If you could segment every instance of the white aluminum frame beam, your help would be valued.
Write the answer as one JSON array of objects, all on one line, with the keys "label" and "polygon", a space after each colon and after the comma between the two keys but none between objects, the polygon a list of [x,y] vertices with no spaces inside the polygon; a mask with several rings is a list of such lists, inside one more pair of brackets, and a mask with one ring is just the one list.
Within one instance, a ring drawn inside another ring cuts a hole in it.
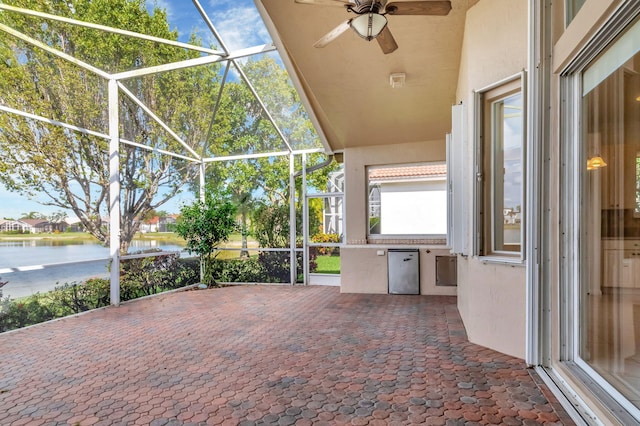
[{"label": "white aluminum frame beam", "polygon": [[109,185],[109,192],[110,196],[109,201],[110,228],[109,230],[110,242],[109,248],[111,261],[110,268],[110,299],[111,305],[118,306],[120,303],[120,187],[119,132],[118,81],[111,79],[108,83],[109,105],[109,133],[110,137],[109,152],[109,170],[110,174]]},{"label": "white aluminum frame beam", "polygon": [[225,56],[227,53],[217,50],[162,38],[135,32],[79,20],[50,14],[29,9],[21,8],[0,3],[0,10],[7,10],[25,15],[38,17],[42,18],[66,23],[116,34],[159,43],[171,46],[197,51],[214,55]]},{"label": "white aluminum frame beam", "polygon": [[290,258],[290,277],[291,285],[295,285],[297,280],[296,249],[296,221],[295,200],[296,196],[295,191],[295,155],[292,153],[289,154],[289,170],[290,214]]},{"label": "white aluminum frame beam", "polygon": [[0,24],[0,30],[8,33],[26,42],[27,43],[40,48],[87,70],[108,80],[112,77],[110,74],[70,55],[47,45],[22,33],[11,28],[4,24]]},{"label": "white aluminum frame beam", "polygon": [[44,117],[34,114],[21,111],[4,105],[0,105],[0,110],[5,112],[21,116],[27,118],[47,123],[65,128],[85,134],[94,136],[99,137],[103,139],[110,139],[109,135],[80,127],[66,123]]},{"label": "white aluminum frame beam", "polygon": [[192,2],[198,11],[210,30],[213,34],[216,39],[220,44],[226,55],[229,55],[229,50],[207,14],[204,9],[200,4],[199,0],[192,0]]},{"label": "white aluminum frame beam", "polygon": [[228,156],[215,157],[211,158],[207,158],[203,159],[204,163],[238,160],[260,158],[268,157],[287,156],[291,154],[298,155],[310,153],[324,152],[324,148],[319,148],[315,149],[300,150],[288,151],[281,151],[271,152],[252,154],[247,154]]},{"label": "white aluminum frame beam", "polygon": [[166,64],[131,70],[113,74],[112,77],[120,80],[124,80],[164,72],[204,65],[227,61],[269,52],[277,50],[273,44],[265,44],[242,49],[232,52],[228,57],[223,57],[212,55],[199,57],[177,62]]},{"label": "white aluminum frame beam", "polygon": [[235,60],[231,59],[231,63],[235,66],[242,79],[248,87],[260,105],[262,110],[266,114],[268,119],[274,127],[278,134],[289,151],[293,151],[293,150],[289,142],[275,121],[273,117],[257,92],[240,66]]},{"label": "white aluminum frame beam", "polygon": [[198,160],[201,160],[201,156],[194,150],[176,133],[159,117],[152,111],[140,100],[127,88],[123,84],[118,81],[118,87],[135,103],[155,121],[168,133]]},{"label": "white aluminum frame beam", "polygon": [[[262,249],[268,251],[290,251],[290,279],[293,286],[297,281],[296,214],[295,172],[295,156],[301,154],[306,165],[306,154],[327,151],[325,137],[320,133],[320,137],[325,148],[294,150],[240,65],[237,59],[278,50],[272,43],[230,52],[198,0],[191,0],[222,47],[225,52],[120,29],[7,5],[0,3],[0,10],[9,11],[70,24],[200,52],[209,55],[177,62],[116,73],[112,74],[45,44],[4,24],[0,24],[0,30],[82,68],[108,81],[108,97],[109,135],[1,105],[0,110],[27,118],[44,122],[71,130],[109,140],[110,248],[110,290],[111,304],[116,306],[120,304],[120,223],[120,170],[119,149],[120,143],[190,161],[200,163],[200,199],[204,201],[205,176],[206,164],[210,162],[229,161],[256,158],[289,156],[290,216],[290,247],[286,249]],[[226,67],[216,103],[212,116],[209,134],[217,113],[221,96],[232,63],[241,78],[250,90],[288,150],[263,153],[204,158],[189,146],[166,124],[129,90],[120,82],[124,80],[192,67],[212,64],[226,60]],[[188,151],[194,158],[165,150],[161,150],[142,144],[120,138],[119,131],[119,89],[133,101]],[[302,247],[303,259],[307,259],[306,247]],[[305,284],[309,266],[305,265]],[[302,182],[306,189],[306,174]]]},{"label": "white aluminum frame beam", "polygon": [[[54,120],[34,114],[25,112],[9,107],[0,104],[0,110],[9,113],[58,126],[84,134],[98,137],[106,140],[110,140],[110,135],[76,126],[67,123]],[[133,146],[150,151],[155,151],[162,154],[194,162],[199,162],[202,160],[178,154],[173,152],[155,148],[121,138],[120,139],[121,143]]]}]

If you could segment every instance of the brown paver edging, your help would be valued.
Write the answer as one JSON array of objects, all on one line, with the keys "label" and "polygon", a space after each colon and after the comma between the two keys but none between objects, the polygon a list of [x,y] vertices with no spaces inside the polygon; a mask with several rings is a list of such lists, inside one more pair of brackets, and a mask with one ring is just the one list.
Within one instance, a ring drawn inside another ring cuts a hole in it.
[{"label": "brown paver edging", "polygon": [[550,403],[534,380],[537,374],[527,369],[523,361],[468,343],[453,297],[340,294],[336,287],[243,286],[168,294],[0,335],[0,425],[43,424],[124,424],[280,424],[422,424],[445,425],[482,424],[571,424],[559,405]]}]

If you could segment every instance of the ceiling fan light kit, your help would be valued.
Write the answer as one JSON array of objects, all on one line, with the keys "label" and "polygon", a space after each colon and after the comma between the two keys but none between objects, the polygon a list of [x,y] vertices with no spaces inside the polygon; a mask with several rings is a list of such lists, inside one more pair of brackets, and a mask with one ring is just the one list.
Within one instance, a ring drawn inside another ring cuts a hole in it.
[{"label": "ceiling fan light kit", "polygon": [[360,37],[370,41],[375,38],[384,54],[389,54],[396,50],[398,46],[387,25],[387,19],[385,15],[399,16],[404,15],[418,15],[445,16],[451,11],[451,2],[447,0],[399,1],[387,4],[387,0],[295,0],[296,3],[326,6],[339,6],[345,8],[348,12],[356,14],[356,17],[343,22],[316,42],[313,47],[323,48],[351,27]]},{"label": "ceiling fan light kit", "polygon": [[365,13],[353,18],[350,23],[351,27],[361,37],[369,41],[371,41],[379,35],[387,25],[387,20],[385,16],[377,13]]}]

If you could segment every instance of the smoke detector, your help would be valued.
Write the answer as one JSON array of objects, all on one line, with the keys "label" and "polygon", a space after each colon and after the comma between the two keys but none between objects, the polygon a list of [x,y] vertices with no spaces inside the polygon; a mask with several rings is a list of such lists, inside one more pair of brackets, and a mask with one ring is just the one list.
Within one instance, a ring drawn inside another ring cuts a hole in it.
[{"label": "smoke detector", "polygon": [[393,73],[391,74],[390,75],[390,86],[393,88],[402,88],[405,84],[405,80],[406,76],[405,73]]}]

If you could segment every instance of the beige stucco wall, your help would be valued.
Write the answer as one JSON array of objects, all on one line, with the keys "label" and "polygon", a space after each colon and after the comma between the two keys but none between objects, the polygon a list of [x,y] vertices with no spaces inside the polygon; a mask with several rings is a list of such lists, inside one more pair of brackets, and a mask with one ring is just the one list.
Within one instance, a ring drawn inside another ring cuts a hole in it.
[{"label": "beige stucco wall", "polygon": [[391,248],[418,248],[420,255],[420,268],[421,294],[456,295],[456,287],[436,287],[435,282],[435,255],[449,255],[448,247],[440,246],[426,246],[411,240],[403,241],[401,245],[396,241],[389,244],[367,244],[367,190],[366,167],[376,165],[404,164],[428,161],[444,161],[446,157],[446,148],[444,139],[433,141],[354,148],[347,149],[344,154],[345,162],[345,205],[346,209],[345,226],[346,233],[345,238],[346,244],[341,250],[341,291],[349,293],[388,293],[387,250]]},{"label": "beige stucco wall", "polygon": [[346,149],[344,154],[345,162],[345,192],[346,196],[345,203],[346,210],[345,223],[345,240],[347,245],[361,245],[367,243],[367,190],[366,167],[374,165],[385,165],[422,162],[427,161],[445,161],[446,153],[445,134],[441,140],[400,144],[394,144],[390,140],[390,145],[363,147]]},{"label": "beige stucco wall", "polygon": [[[470,9],[467,14],[457,94],[457,100],[467,106],[469,136],[468,168],[473,171],[474,157],[474,128],[473,91],[482,89],[523,71],[527,66],[528,38],[528,0],[483,0]],[[458,258],[458,307],[470,341],[521,358],[525,358],[526,304],[526,270],[523,263],[518,265],[490,262],[478,257],[470,256]],[[473,183],[470,179],[468,188],[469,224],[469,242],[473,237]]]},{"label": "beige stucco wall", "polygon": [[418,248],[419,252],[420,284],[420,295],[456,295],[456,287],[442,286],[436,286],[436,256],[449,256],[449,249],[440,247],[428,247],[417,245],[406,245],[402,246],[392,245],[383,245],[355,246],[341,248],[341,292],[348,293],[371,293],[384,294],[388,293],[388,249],[393,248]]}]

